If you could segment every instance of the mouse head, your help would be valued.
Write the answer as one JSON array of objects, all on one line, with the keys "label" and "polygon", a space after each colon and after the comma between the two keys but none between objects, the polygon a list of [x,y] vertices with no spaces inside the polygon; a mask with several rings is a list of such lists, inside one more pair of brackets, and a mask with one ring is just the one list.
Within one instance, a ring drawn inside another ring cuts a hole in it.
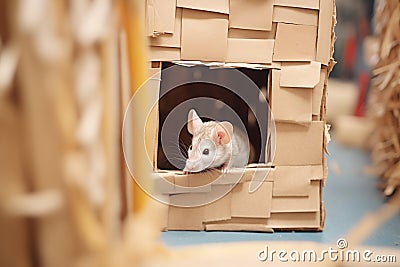
[{"label": "mouse head", "polygon": [[203,122],[197,114],[195,110],[191,109],[188,115],[188,131],[193,136],[191,145],[188,151],[188,158],[185,166],[184,171],[189,172],[199,172],[209,168],[219,167],[229,161],[231,154],[231,142],[233,135],[233,127],[231,123],[226,121],[222,122],[217,122],[213,121],[207,122]]}]

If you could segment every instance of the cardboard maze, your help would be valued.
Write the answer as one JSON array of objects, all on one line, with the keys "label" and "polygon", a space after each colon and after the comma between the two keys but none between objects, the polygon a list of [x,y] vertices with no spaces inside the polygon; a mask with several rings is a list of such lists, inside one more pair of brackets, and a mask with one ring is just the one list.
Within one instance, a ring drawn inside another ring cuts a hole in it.
[{"label": "cardboard maze", "polygon": [[[260,188],[255,193],[249,193],[248,187],[249,179],[243,178],[226,196],[210,204],[195,208],[170,207],[165,222],[165,229],[184,230],[230,230],[271,231],[278,229],[306,229],[322,230],[324,223],[324,212],[321,193],[327,174],[324,152],[327,141],[325,120],[326,108],[327,80],[330,71],[334,64],[332,57],[334,36],[335,8],[333,0],[309,0],[305,1],[285,0],[222,0],[218,1],[206,0],[201,1],[189,0],[148,0],[146,8],[146,21],[149,44],[150,74],[159,72],[161,65],[153,62],[171,62],[189,66],[199,64],[216,67],[243,67],[257,69],[270,69],[269,76],[270,85],[269,92],[271,109],[275,120],[276,134],[276,149],[271,168],[246,168],[244,177],[256,172],[265,178]],[[193,184],[204,178],[204,174],[183,175],[175,172],[163,172],[163,177],[171,182],[170,186],[155,186],[157,193],[170,198],[186,200],[203,197],[202,194],[209,194],[231,184],[220,184],[216,182],[203,187],[204,192],[186,192],[181,188],[174,187],[174,183]],[[147,147],[156,154],[156,141]],[[156,128],[152,133],[159,134]],[[154,82],[160,82],[159,76]],[[153,157],[155,170],[156,162]],[[158,138],[147,138],[153,140]]]}]

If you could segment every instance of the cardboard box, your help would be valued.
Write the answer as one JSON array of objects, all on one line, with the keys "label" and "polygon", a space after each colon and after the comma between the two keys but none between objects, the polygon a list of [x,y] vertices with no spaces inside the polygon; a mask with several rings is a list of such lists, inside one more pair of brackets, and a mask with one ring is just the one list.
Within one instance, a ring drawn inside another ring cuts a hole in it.
[{"label": "cardboard box", "polygon": [[[248,0],[203,0],[153,0],[147,2],[147,17],[148,35],[151,35],[149,52],[152,74],[161,68],[161,62],[167,61],[186,66],[200,65],[215,68],[236,68],[269,69],[269,96],[276,129],[276,150],[270,167],[249,165],[244,169],[234,169],[222,176],[219,172],[184,175],[179,171],[157,170],[157,163],[158,117],[153,112],[150,116],[149,127],[146,131],[147,152],[154,150],[153,160],[154,168],[158,173],[154,177],[154,190],[161,198],[182,205],[195,205],[200,202],[209,200],[222,192],[229,192],[221,198],[206,205],[190,208],[169,206],[165,224],[165,230],[250,231],[272,232],[278,230],[323,230],[325,213],[321,195],[327,174],[327,168],[324,151],[328,139],[325,130],[327,79],[333,65],[332,56],[333,50],[334,2],[330,0]],[[261,185],[254,193],[250,193],[249,188],[253,180]],[[158,97],[157,89],[151,92],[151,97]],[[267,153],[273,147],[266,146]],[[161,77],[155,76],[152,83]]]}]

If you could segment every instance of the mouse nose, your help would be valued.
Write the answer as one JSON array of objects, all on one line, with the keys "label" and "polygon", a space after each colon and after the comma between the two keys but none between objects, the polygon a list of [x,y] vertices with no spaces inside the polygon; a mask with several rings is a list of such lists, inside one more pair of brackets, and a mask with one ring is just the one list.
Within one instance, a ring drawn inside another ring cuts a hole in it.
[{"label": "mouse nose", "polygon": [[187,160],[186,163],[184,170],[187,171],[192,171],[194,170],[196,166],[196,162],[191,160]]}]

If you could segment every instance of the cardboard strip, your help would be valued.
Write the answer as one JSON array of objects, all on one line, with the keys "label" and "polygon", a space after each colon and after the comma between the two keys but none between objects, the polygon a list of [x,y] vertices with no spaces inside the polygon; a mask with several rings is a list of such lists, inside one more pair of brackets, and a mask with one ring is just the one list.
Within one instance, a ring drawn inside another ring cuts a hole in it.
[{"label": "cardboard strip", "polygon": [[[274,0],[274,5],[292,7],[305,8],[309,9],[313,9],[318,10],[320,6],[320,0],[305,0],[301,1],[295,0]],[[321,0],[323,1],[325,0]]]},{"label": "cardboard strip", "polygon": [[228,38],[228,51],[226,61],[229,62],[234,62],[257,63],[272,63],[272,59],[274,44],[274,40],[249,39],[244,39]]},{"label": "cardboard strip", "polygon": [[169,61],[180,60],[180,57],[181,51],[179,48],[163,47],[159,47],[151,46],[149,50],[149,61]]},{"label": "cardboard strip", "polygon": [[200,1],[196,0],[177,0],[177,6],[179,7],[193,9],[207,11],[221,13],[225,14],[229,14],[229,0],[217,0],[219,1],[211,0],[204,0]]},{"label": "cardboard strip", "polygon": [[319,82],[313,90],[312,110],[312,114],[314,115],[318,115],[319,116],[321,112],[322,96],[323,98],[324,85],[327,78],[327,71],[326,69],[322,69],[320,75],[320,80]]},{"label": "cardboard strip", "polygon": [[229,28],[228,33],[228,38],[250,39],[275,39],[277,27],[277,23],[273,23],[271,31],[250,30],[246,29],[241,29]]},{"label": "cardboard strip", "polygon": [[316,60],[327,66],[331,58],[332,34],[332,17],[334,13],[334,0],[320,0],[320,6],[319,21],[318,30],[317,51]]},{"label": "cardboard strip", "polygon": [[254,0],[250,1],[244,0],[230,0],[230,6],[229,27],[231,28],[248,29],[253,30],[272,31],[273,4],[273,0]]},{"label": "cardboard strip", "polygon": [[320,212],[292,212],[290,213],[271,213],[271,218],[268,219],[267,227],[268,226],[274,229],[310,229],[308,228],[315,229],[321,229],[321,221]]},{"label": "cardboard strip", "polygon": [[206,231],[236,231],[234,232],[243,231],[258,232],[273,233],[274,231],[273,229],[265,225],[261,224],[255,224],[235,223],[226,223],[224,224],[206,224],[205,227]]},{"label": "cardboard strip", "polygon": [[273,22],[279,22],[296,24],[303,25],[307,25],[318,26],[318,11],[316,10],[291,7],[275,6],[274,9],[273,18]]},{"label": "cardboard strip", "polygon": [[283,64],[282,69],[280,82],[280,86],[283,87],[308,88],[314,88],[320,81],[321,63],[312,61],[307,63],[287,63]]}]

